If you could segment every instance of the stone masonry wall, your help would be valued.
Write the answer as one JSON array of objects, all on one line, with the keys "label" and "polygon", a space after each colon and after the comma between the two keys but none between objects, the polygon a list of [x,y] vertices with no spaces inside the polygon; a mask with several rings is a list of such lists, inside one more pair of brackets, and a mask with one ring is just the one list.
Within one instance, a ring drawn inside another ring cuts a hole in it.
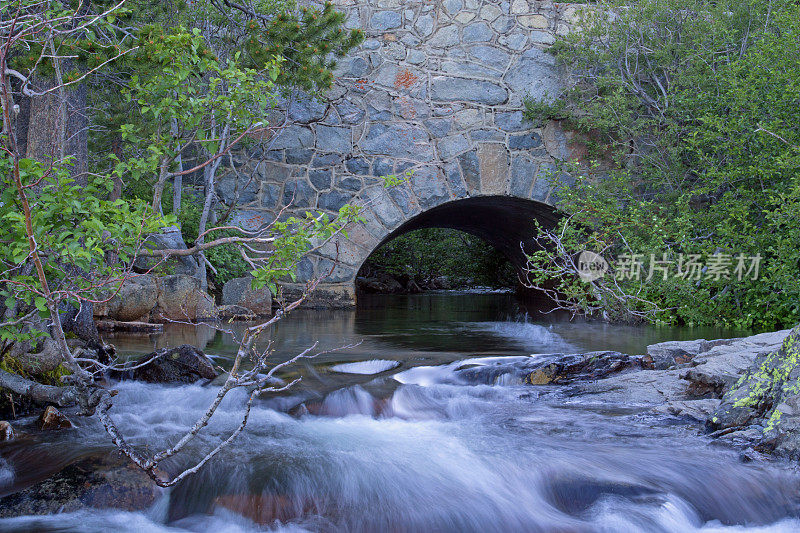
[{"label": "stone masonry wall", "polygon": [[[525,0],[336,0],[337,7],[347,13],[347,27],[364,29],[367,40],[338,65],[336,83],[324,102],[302,97],[287,103],[291,125],[275,138],[270,151],[244,164],[237,174],[229,172],[219,180],[218,192],[222,202],[230,203],[238,193],[237,223],[251,229],[272,221],[283,206],[291,205],[287,212],[316,208],[333,213],[348,201],[365,205],[366,224],[350,230],[348,239],[329,245],[301,263],[298,273],[300,282],[334,269],[321,288],[320,300],[348,305],[354,301],[353,282],[359,267],[380,242],[403,223],[432,207],[461,198],[479,196],[512,196],[552,205],[557,188],[569,183],[569,177],[555,172],[554,161],[571,157],[568,136],[555,122],[533,122],[523,119],[523,100],[527,95],[538,99],[556,97],[563,82],[553,57],[545,51],[559,33],[567,32],[577,9],[575,5]],[[385,190],[379,176],[414,171],[407,185]]]}]

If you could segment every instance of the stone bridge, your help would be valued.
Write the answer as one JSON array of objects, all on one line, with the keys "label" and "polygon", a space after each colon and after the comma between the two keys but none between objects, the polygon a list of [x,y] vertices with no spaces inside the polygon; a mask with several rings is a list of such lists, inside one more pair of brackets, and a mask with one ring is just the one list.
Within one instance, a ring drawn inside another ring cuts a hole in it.
[{"label": "stone bridge", "polygon": [[[478,235],[505,253],[517,266],[521,264],[520,243],[531,238],[534,219],[550,225],[555,219],[552,207],[559,188],[570,184],[569,176],[558,172],[555,162],[572,156],[568,136],[555,122],[526,120],[523,115],[523,98],[550,99],[560,91],[562,79],[553,57],[545,51],[559,33],[567,32],[576,6],[528,0],[337,0],[338,7],[347,13],[347,26],[366,30],[366,41],[339,64],[336,83],[324,102],[300,97],[285,103],[292,125],[275,138],[268,152],[243,162],[238,174],[228,173],[219,181],[218,194],[225,204],[238,199],[237,223],[252,229],[273,220],[283,206],[290,205],[286,212],[316,209],[334,213],[345,203],[363,204],[366,223],[349,229],[348,237],[328,244],[300,264],[298,282],[332,271],[318,291],[318,300],[328,305],[351,305],[355,299],[354,281],[361,264],[383,242],[411,230],[427,227],[449,227]],[[405,185],[385,190],[380,175],[413,173]]]}]

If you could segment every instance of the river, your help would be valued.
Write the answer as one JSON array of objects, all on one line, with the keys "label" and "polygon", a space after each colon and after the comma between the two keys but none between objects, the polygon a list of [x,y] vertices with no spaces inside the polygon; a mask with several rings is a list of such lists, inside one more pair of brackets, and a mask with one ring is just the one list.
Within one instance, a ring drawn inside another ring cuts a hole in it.
[{"label": "river", "polygon": [[[572,322],[526,310],[510,293],[449,293],[366,297],[356,311],[301,311],[280,322],[271,333],[277,363],[318,341],[322,350],[358,344],[306,361],[283,376],[304,378],[293,391],[257,402],[249,426],[232,447],[200,472],[164,495],[146,512],[96,511],[0,520],[0,530],[9,531],[334,531],[541,531],[572,532],[619,531],[800,531],[800,474],[786,462],[742,461],[737,450],[711,444],[694,423],[651,413],[632,404],[597,407],[591,399],[566,395],[562,387],[512,384],[476,385],[459,381],[453,370],[465,365],[479,365],[496,358],[555,352],[570,353],[607,349],[640,355],[648,344],[664,340],[735,336],[742,332],[681,328],[636,328]],[[170,386],[122,382],[112,411],[130,441],[160,446],[191,426],[212,400],[216,389],[199,385]],[[11,485],[43,468],[42,456],[64,462],[89,450],[111,449],[96,420],[77,419],[78,427],[35,445],[34,460],[6,461],[0,472],[0,484]],[[121,352],[134,355],[185,342],[197,344],[224,367],[236,348],[230,336],[205,327],[173,326],[160,336],[119,336],[113,340]],[[232,393],[191,451],[197,455],[239,424],[243,392]]]}]

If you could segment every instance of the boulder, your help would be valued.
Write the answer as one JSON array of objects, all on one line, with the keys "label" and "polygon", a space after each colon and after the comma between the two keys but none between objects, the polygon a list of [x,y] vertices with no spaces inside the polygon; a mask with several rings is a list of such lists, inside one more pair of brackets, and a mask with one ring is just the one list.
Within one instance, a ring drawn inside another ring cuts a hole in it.
[{"label": "boulder", "polygon": [[193,321],[211,319],[216,318],[216,307],[212,297],[200,289],[200,281],[194,277],[183,275],[171,275],[157,278],[158,292],[158,306],[153,317],[156,321],[163,320]]},{"label": "boulder", "polygon": [[[166,268],[169,272],[182,275],[195,276],[199,269],[198,263],[193,256],[187,256],[173,257],[160,264],[162,257],[143,257],[139,256],[133,266],[139,271],[146,272],[158,265],[158,268]],[[187,249],[179,228],[174,226],[170,226],[163,229],[161,233],[148,235],[144,243],[143,248],[147,250]]]},{"label": "boulder", "polygon": [[708,419],[707,424],[712,429],[727,432],[732,429],[758,425],[763,427],[762,447],[793,458],[800,458],[800,324],[792,330],[765,335],[775,336],[783,333],[783,342],[775,350],[761,352],[741,377],[723,396],[721,405]]},{"label": "boulder", "polygon": [[208,294],[200,289],[200,283],[197,278],[186,275],[171,275],[159,277],[151,274],[136,275],[124,283],[116,295],[107,301],[94,306],[94,315],[96,319],[120,322],[160,322],[172,320],[181,321],[198,321],[216,318],[216,310],[213,298]]},{"label": "boulder", "polygon": [[94,318],[107,318],[123,322],[133,322],[148,319],[158,303],[159,290],[155,276],[147,274],[136,276],[124,282],[116,295],[106,302],[95,304],[94,309]]},{"label": "boulder", "polygon": [[53,430],[68,429],[74,427],[70,420],[53,406],[48,406],[40,416],[36,423],[37,427],[41,430]]},{"label": "boulder", "polygon": [[26,515],[46,515],[64,512],[71,512],[89,508],[110,508],[128,511],[142,511],[153,505],[160,494],[160,490],[143,471],[118,452],[109,453],[105,452],[80,459],[49,478],[25,489],[0,498],[0,517],[10,517]]},{"label": "boulder", "polygon": [[135,364],[141,364],[154,358],[149,364],[132,371],[131,378],[153,383],[193,383],[201,379],[213,379],[217,377],[217,372],[212,363],[204,353],[192,345],[183,345],[178,347],[163,349],[140,358]]},{"label": "boulder", "polygon": [[226,306],[239,306],[250,310],[252,314],[259,316],[271,316],[272,312],[272,296],[269,288],[255,289],[252,288],[252,284],[253,278],[248,276],[229,280],[223,287],[222,304]]}]

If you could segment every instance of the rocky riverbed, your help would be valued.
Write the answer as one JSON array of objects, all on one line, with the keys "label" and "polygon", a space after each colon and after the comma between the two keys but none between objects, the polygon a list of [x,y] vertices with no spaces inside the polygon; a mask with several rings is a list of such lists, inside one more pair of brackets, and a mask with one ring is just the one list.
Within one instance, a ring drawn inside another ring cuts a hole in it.
[{"label": "rocky riverbed", "polygon": [[[273,524],[316,530],[373,530],[393,522],[401,529],[480,530],[496,519],[511,531],[527,523],[531,531],[565,526],[578,531],[617,529],[681,531],[706,525],[773,524],[776,531],[791,529],[800,513],[799,480],[791,464],[767,454],[792,455],[792,410],[763,400],[736,424],[715,422],[767,360],[777,367],[771,354],[785,354],[794,336],[788,330],[735,339],[664,342],[648,346],[645,354],[629,355],[614,351],[487,355],[431,365],[423,358],[315,365],[316,376],[329,376],[327,388],[316,385],[283,398],[268,399],[255,407],[253,425],[228,458],[168,493],[157,490],[146,476],[109,449],[98,425],[78,419],[76,428],[50,433],[15,422],[16,438],[0,445],[4,486],[0,506],[0,530],[95,530],[100,523],[121,523],[121,530],[175,528],[197,532],[222,522],[244,531]],[[126,432],[146,442],[159,442],[191,424],[215,389],[204,384],[214,371],[205,367],[164,384],[132,380],[119,383],[118,415]],[[229,406],[201,448],[236,422],[236,406]],[[740,495],[701,491],[704,477],[741,489]],[[437,508],[421,503],[414,491],[455,497]],[[765,426],[774,407],[780,408],[787,433]],[[185,347],[162,373],[179,372],[183,358],[198,358]],[[383,506],[368,518],[351,513],[357,503]],[[474,471],[504,471],[503,478],[473,479]],[[420,507],[403,519],[391,510],[418,503]],[[392,489],[379,489],[387,472],[392,473]],[[563,339],[545,338],[544,343],[565,348]],[[350,376],[344,385],[330,385],[335,376]],[[783,386],[781,402],[794,405]],[[659,507],[672,500],[681,510]],[[64,513],[62,522],[53,521],[53,513]],[[579,474],[566,464],[582,464]],[[314,454],[327,458],[317,466]],[[435,441],[443,448],[431,455]],[[563,466],[550,475],[554,462]],[[619,506],[629,508],[623,520]]]}]

